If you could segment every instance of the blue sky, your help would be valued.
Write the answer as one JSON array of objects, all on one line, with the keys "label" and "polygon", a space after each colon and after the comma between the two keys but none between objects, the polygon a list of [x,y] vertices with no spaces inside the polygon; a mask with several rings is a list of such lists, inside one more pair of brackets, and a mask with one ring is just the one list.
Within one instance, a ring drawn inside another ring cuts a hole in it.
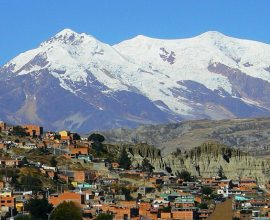
[{"label": "blue sky", "polygon": [[227,35],[270,43],[270,15],[269,11],[270,5],[270,0],[0,0],[0,64],[3,64],[18,54],[27,50],[37,47],[40,43],[61,30],[65,28],[70,28],[78,32],[84,32],[92,35],[102,41],[111,44],[113,44],[140,34],[158,38],[182,38],[194,36],[209,30],[214,30],[219,31]]}]

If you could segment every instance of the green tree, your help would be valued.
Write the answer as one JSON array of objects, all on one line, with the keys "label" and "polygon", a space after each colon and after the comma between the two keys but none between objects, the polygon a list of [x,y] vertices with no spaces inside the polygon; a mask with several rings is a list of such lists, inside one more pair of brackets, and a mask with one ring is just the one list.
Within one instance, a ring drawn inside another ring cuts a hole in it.
[{"label": "green tree", "polygon": [[218,176],[222,179],[227,179],[227,177],[226,177],[222,167],[221,165],[220,168],[218,170]]},{"label": "green tree", "polygon": [[91,144],[91,148],[97,153],[97,156],[101,156],[103,154],[101,153],[105,153],[108,151],[103,147],[105,146],[101,143],[99,142],[95,142]]},{"label": "green tree", "polygon": [[32,190],[34,185],[34,190],[36,191],[41,190],[43,185],[41,180],[37,177],[33,176],[29,174],[21,176],[19,182],[19,187],[20,185],[25,189]]},{"label": "green tree", "polygon": [[101,213],[98,215],[97,216],[95,219],[96,220],[113,220],[113,215],[108,213]]},{"label": "green tree", "polygon": [[17,136],[22,136],[20,137],[28,136],[28,135],[25,128],[23,128],[20,126],[14,126],[12,131],[11,132],[12,135]]},{"label": "green tree", "polygon": [[162,212],[168,213],[171,212],[171,206],[165,206],[164,208],[163,206]]},{"label": "green tree", "polygon": [[252,210],[248,209],[242,209],[240,212],[240,214],[251,214],[252,212]]},{"label": "green tree", "polygon": [[144,158],[141,165],[142,171],[147,172],[153,173],[152,172],[154,169],[154,167],[152,166],[147,158]]},{"label": "green tree", "polygon": [[208,205],[205,203],[201,203],[197,206],[201,209],[208,209]]},{"label": "green tree", "polygon": [[28,164],[28,161],[26,157],[25,156],[22,160],[22,164],[24,165]]},{"label": "green tree", "polygon": [[32,220],[31,216],[27,215],[19,215],[21,216],[17,216],[13,219],[18,220]]},{"label": "green tree", "polygon": [[130,189],[126,187],[122,187],[121,189],[121,193],[125,195],[125,199],[128,201],[130,201],[134,198],[131,196],[131,190]]},{"label": "green tree", "polygon": [[92,149],[96,151],[97,155],[95,156],[102,156],[102,153],[107,153],[107,151],[104,146],[103,143],[105,139],[103,135],[96,133],[91,134],[88,138],[88,140],[94,142],[91,145]]},{"label": "green tree", "polygon": [[75,220],[82,220],[82,212],[80,207],[75,203],[71,201],[66,202],[65,200],[64,202],[58,205],[52,212],[50,216],[50,220],[68,220],[66,219]]},{"label": "green tree", "polygon": [[53,156],[50,160],[50,164],[52,167],[56,167],[57,165],[57,161],[55,156]]},{"label": "green tree", "polygon": [[205,187],[207,186],[203,187],[202,188],[201,190],[204,195],[211,195],[213,191],[210,187]]},{"label": "green tree", "polygon": [[25,205],[25,210],[28,211],[33,219],[42,220],[47,220],[48,218],[48,214],[51,212],[53,208],[51,204],[49,204],[47,199],[45,198],[40,199],[36,198],[31,198],[33,199],[28,200]]},{"label": "green tree", "polygon": [[105,141],[105,139],[103,135],[97,133],[93,133],[88,137],[88,141],[92,141],[96,143],[99,142],[97,143],[101,143]]},{"label": "green tree", "polygon": [[61,135],[59,134],[55,134],[54,137],[54,139],[59,140],[61,140]]},{"label": "green tree", "polygon": [[15,143],[19,143],[20,141],[18,138],[14,140]]},{"label": "green tree", "polygon": [[119,166],[124,169],[126,169],[126,170],[130,168],[131,164],[131,160],[128,155],[125,149],[126,148],[122,148],[122,150],[119,157]]},{"label": "green tree", "polygon": [[73,133],[73,140],[81,140],[81,136],[77,133]]},{"label": "green tree", "polygon": [[177,174],[177,178],[178,177],[182,179],[186,182],[190,182],[194,180],[194,179],[191,175],[191,173],[185,170],[180,171],[182,172],[177,172],[176,176]]}]

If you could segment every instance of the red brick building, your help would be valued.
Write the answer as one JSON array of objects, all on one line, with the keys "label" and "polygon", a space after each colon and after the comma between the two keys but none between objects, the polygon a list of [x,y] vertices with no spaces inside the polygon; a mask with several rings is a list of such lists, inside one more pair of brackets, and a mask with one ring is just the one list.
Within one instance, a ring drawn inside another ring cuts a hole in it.
[{"label": "red brick building", "polygon": [[14,210],[15,204],[15,199],[14,197],[6,196],[0,196],[0,201],[1,207],[6,207],[13,208]]},{"label": "red brick building", "polygon": [[29,135],[33,137],[38,137],[42,135],[43,135],[43,127],[42,127],[35,125],[23,125],[22,127],[25,129],[28,134]]},{"label": "red brick building", "polygon": [[48,199],[49,201],[54,207],[65,201],[72,201],[82,206],[85,204],[85,196],[86,195],[77,193],[71,192],[64,192],[64,193],[52,195],[50,195]]}]

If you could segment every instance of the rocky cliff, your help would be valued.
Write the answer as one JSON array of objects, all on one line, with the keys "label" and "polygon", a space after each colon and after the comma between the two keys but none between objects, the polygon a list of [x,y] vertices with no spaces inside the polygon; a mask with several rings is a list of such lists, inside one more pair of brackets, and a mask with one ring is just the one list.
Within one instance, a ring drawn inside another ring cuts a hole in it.
[{"label": "rocky cliff", "polygon": [[270,180],[270,176],[269,172],[270,168],[270,161],[263,159],[259,159],[237,149],[229,148],[223,145],[213,142],[208,142],[190,151],[183,151],[185,152],[178,151],[169,155],[162,157],[159,150],[145,144],[130,148],[129,152],[132,158],[134,165],[140,164],[144,157],[148,158],[151,163],[155,168],[155,171],[167,171],[171,169],[174,174],[183,170],[189,171],[192,175],[206,177],[216,176],[220,170],[229,178],[235,179],[252,177],[257,179],[259,183],[264,183]]},{"label": "rocky cliff", "polygon": [[267,160],[257,158],[250,155],[239,150],[230,148],[211,142],[212,143],[206,143],[199,147],[194,149],[187,153],[183,153],[173,154],[169,155],[163,159],[167,167],[171,167],[174,173],[175,172],[183,170],[183,169],[188,171],[192,174],[198,176],[208,177],[217,175],[221,169],[226,177],[236,179],[239,177],[249,178],[248,177],[256,178],[260,182],[265,182],[270,179],[269,170],[270,166],[270,162]]}]

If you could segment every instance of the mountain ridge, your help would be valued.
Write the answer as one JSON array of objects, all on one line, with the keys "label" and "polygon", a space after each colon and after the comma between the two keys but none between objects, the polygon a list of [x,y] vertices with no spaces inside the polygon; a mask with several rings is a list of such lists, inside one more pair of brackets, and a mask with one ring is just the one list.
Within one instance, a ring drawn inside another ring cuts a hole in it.
[{"label": "mountain ridge", "polygon": [[[236,39],[217,32],[211,31],[189,39],[164,40],[151,38],[141,35],[112,46],[104,43],[89,35],[77,33],[70,29],[64,29],[35,49],[26,52],[19,55],[0,68],[0,83],[2,87],[0,118],[12,123],[38,123],[49,129],[68,129],[83,132],[90,130],[123,127],[135,127],[141,124],[155,124],[173,122],[190,119],[201,119],[205,118],[214,119],[270,116],[270,100],[268,96],[270,89],[270,45],[253,41]],[[43,109],[52,106],[51,112]],[[102,117],[102,122],[92,121]],[[66,104],[60,99],[66,98]],[[55,114],[59,117],[56,121]],[[52,93],[54,97],[50,101]]]},{"label": "mountain ridge", "polygon": [[106,141],[110,143],[123,143],[127,144],[146,143],[160,149],[164,155],[172,153],[180,149],[182,152],[187,151],[187,152],[209,141],[219,143],[251,154],[251,155],[268,157],[270,154],[270,135],[270,118],[254,118],[252,119],[235,119],[213,120],[197,120],[185,121],[177,123],[173,123],[158,125],[146,125],[140,126],[135,129],[124,129],[122,128],[101,132],[105,137]]}]

